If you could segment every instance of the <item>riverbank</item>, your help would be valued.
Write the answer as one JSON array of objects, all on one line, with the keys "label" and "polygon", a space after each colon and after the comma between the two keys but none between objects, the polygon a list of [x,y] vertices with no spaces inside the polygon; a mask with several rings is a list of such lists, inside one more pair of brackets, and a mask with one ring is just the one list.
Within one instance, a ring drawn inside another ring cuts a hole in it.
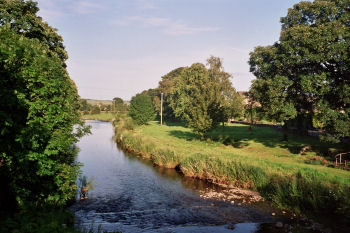
[{"label": "riverbank", "polygon": [[[282,134],[274,129],[255,127],[251,132],[246,125],[230,124],[223,133],[220,129],[211,133],[208,141],[201,141],[198,136],[188,129],[178,124],[170,124],[163,126],[153,122],[146,126],[135,127],[124,117],[115,122],[115,131],[118,142],[124,149],[138,154],[143,157],[152,160],[155,165],[177,169],[186,176],[192,177],[227,186],[244,188],[259,192],[266,199],[281,209],[288,209],[300,214],[308,214],[340,216],[341,221],[350,215],[350,172],[330,167],[332,165],[319,155],[320,151],[325,150],[325,146],[315,138],[295,136],[291,135],[288,143],[281,142]],[[299,155],[300,149],[310,145],[313,150]]]},{"label": "riverbank", "polygon": [[114,120],[115,116],[115,114],[114,113],[106,112],[102,112],[98,114],[86,114],[82,115],[82,118],[85,119],[94,120],[98,120],[108,122],[112,122]]}]

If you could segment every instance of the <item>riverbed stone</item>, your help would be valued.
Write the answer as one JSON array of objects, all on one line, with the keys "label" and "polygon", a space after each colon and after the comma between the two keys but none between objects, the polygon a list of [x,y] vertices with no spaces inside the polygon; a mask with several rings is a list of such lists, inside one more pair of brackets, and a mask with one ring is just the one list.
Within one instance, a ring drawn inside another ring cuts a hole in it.
[{"label": "riverbed stone", "polygon": [[282,222],[278,222],[274,225],[278,228],[282,228],[283,227],[283,223]]}]

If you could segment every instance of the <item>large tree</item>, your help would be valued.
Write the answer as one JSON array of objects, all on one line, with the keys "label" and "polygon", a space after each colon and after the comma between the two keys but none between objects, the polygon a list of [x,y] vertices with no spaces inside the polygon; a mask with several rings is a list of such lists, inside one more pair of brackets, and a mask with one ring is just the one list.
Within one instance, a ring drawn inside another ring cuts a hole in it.
[{"label": "large tree", "polygon": [[[162,76],[161,80],[158,87],[159,93],[163,93],[163,115],[164,119],[169,120],[178,120],[175,115],[172,108],[170,106],[170,94],[172,89],[174,85],[174,79],[179,76],[184,68],[185,67],[179,67]],[[160,106],[160,95],[156,96],[157,100],[154,100],[155,103],[159,103]]]},{"label": "large tree", "polygon": [[[63,40],[61,36],[57,33],[57,29],[50,26],[45,22],[36,14],[39,10],[37,3],[31,0],[27,1],[23,0],[0,0],[0,26],[2,27],[7,26],[13,31],[28,38],[33,39],[37,39],[48,46],[47,53],[50,54],[56,54],[64,63],[68,56],[68,55],[63,44]],[[64,67],[66,65],[63,63]]]},{"label": "large tree", "polygon": [[236,99],[238,95],[232,86],[230,79],[231,75],[225,72],[222,67],[222,62],[220,58],[211,56],[207,61],[208,63],[208,69],[203,64],[197,63],[193,64],[191,67],[183,68],[179,76],[174,78],[170,94],[170,105],[174,112],[175,116],[184,119],[190,128],[191,128],[201,136],[201,138],[205,138],[206,133],[217,126],[221,122],[226,121],[234,111],[238,111]]},{"label": "large tree", "polygon": [[222,64],[222,59],[218,57],[211,56],[207,61],[209,75],[212,82],[212,87],[215,94],[215,102],[219,104],[218,110],[212,113],[212,117],[217,121],[221,121],[224,128],[224,123],[230,118],[237,116],[240,116],[243,112],[243,100],[232,85],[231,80],[229,80],[233,77],[229,73],[225,72]]},{"label": "large tree", "polygon": [[194,63],[191,67],[184,69],[179,77],[175,78],[174,82],[174,86],[171,92],[171,106],[173,109],[176,116],[182,118],[187,122],[188,126],[198,133],[203,139],[206,132],[216,126],[216,123],[210,114],[219,110],[219,105],[215,101],[215,94],[212,88],[213,82],[211,82],[208,71],[204,65],[199,63]]},{"label": "large tree", "polygon": [[[281,19],[282,27],[280,41],[271,46],[256,48],[250,58],[251,69],[257,78],[252,87],[252,94],[268,109],[280,109],[289,115],[283,119],[296,117],[295,111],[299,114],[309,114],[317,116],[326,133],[323,138],[332,141],[338,141],[340,137],[350,136],[350,62],[349,58],[350,44],[350,2],[345,0],[316,0],[312,2],[300,2],[288,11],[287,16]],[[269,95],[277,95],[277,98],[269,98]],[[280,98],[282,102],[276,100]]]},{"label": "large tree", "polygon": [[0,194],[0,209],[4,210],[15,207],[40,206],[45,204],[56,205],[62,205],[75,197],[76,187],[75,182],[79,167],[75,161],[76,150],[73,145],[84,132],[84,128],[77,127],[74,132],[72,127],[82,125],[79,112],[79,98],[75,84],[69,77],[65,67],[64,61],[66,57],[59,35],[36,15],[38,9],[34,2],[14,0],[15,1],[0,1],[0,152],[0,179],[2,190]]}]

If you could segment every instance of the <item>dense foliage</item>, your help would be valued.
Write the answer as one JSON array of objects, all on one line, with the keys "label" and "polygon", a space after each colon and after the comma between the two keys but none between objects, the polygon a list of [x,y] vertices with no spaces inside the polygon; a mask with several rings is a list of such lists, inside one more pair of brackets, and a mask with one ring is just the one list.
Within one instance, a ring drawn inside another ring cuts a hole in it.
[{"label": "dense foliage", "polygon": [[[178,120],[175,115],[173,110],[170,105],[170,94],[172,89],[174,85],[173,82],[176,77],[180,76],[181,73],[184,68],[185,67],[180,67],[171,71],[162,77],[158,87],[159,93],[163,93],[163,118],[166,120],[172,120],[170,121]],[[158,101],[153,101],[155,102],[160,103],[160,101],[158,97]]]},{"label": "dense foliage", "polygon": [[300,2],[288,11],[288,16],[281,18],[282,26],[280,40],[273,45],[264,47],[257,47],[251,54],[249,63],[252,71],[257,78],[251,88],[251,95],[260,102],[272,119],[286,121],[300,116],[311,115],[317,127],[324,129],[326,133],[323,138],[336,143],[342,137],[350,136],[350,42],[350,2],[346,0],[316,0],[312,2]]},{"label": "dense foliage", "polygon": [[155,112],[151,97],[149,95],[143,94],[138,94],[132,98],[130,103],[129,114],[137,124],[145,124],[149,121],[154,119],[155,115]]},{"label": "dense foliage", "polygon": [[[29,1],[6,1],[0,0],[0,7],[0,130],[1,137],[0,144],[0,178],[1,186],[0,209],[5,210],[10,208],[49,205],[62,206],[75,197],[76,187],[75,182],[79,167],[75,162],[76,149],[73,145],[85,132],[78,110],[79,106],[79,98],[75,84],[69,77],[64,62],[67,56],[62,43],[62,39],[55,30],[42,21],[40,17],[36,16],[38,9],[35,2]],[[77,126],[73,132],[75,124]]]},{"label": "dense foliage", "polygon": [[176,117],[184,119],[190,128],[191,128],[201,136],[201,138],[204,138],[207,132],[217,126],[219,122],[227,121],[227,119],[237,114],[241,114],[243,110],[242,101],[238,94],[232,86],[230,79],[231,75],[225,72],[222,67],[221,58],[211,57],[208,60],[209,69],[202,64],[198,63],[193,64],[191,67],[183,68],[179,76],[172,81],[172,87],[170,93],[170,105]]}]

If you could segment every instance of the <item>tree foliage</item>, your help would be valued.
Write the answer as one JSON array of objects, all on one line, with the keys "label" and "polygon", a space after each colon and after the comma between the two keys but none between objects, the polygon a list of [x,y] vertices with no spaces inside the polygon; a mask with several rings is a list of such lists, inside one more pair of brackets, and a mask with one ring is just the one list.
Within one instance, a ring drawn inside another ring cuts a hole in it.
[{"label": "tree foliage", "polygon": [[132,97],[130,104],[129,114],[137,124],[145,124],[149,121],[154,119],[155,115],[155,112],[151,97],[145,94],[137,94],[136,96]]},{"label": "tree foliage", "polygon": [[286,120],[294,118],[299,114],[310,114],[317,116],[319,124],[325,129],[327,134],[325,138],[331,141],[337,141],[341,137],[350,136],[350,62],[349,58],[350,44],[350,2],[343,0],[316,0],[312,2],[300,2],[288,11],[287,16],[281,19],[282,27],[280,41],[271,46],[257,47],[250,57],[251,70],[257,78],[252,85],[251,92],[252,96],[257,99],[274,119]]},{"label": "tree foliage", "polygon": [[126,112],[128,110],[128,106],[124,103],[123,99],[119,98],[120,97],[117,97],[113,98],[114,107],[113,110],[116,112]]},{"label": "tree foliage", "polygon": [[242,112],[243,108],[241,103],[239,103],[240,98],[235,90],[232,86],[230,79],[231,75],[225,72],[222,67],[222,60],[213,56],[208,59],[208,70],[203,64],[195,63],[190,67],[182,69],[181,74],[173,80],[173,86],[170,93],[170,105],[174,112],[175,116],[184,119],[190,128],[201,135],[203,139],[207,132],[217,126],[219,122],[224,122],[235,113]]},{"label": "tree foliage", "polygon": [[[88,130],[83,127],[78,110],[80,105],[76,87],[66,71],[64,61],[66,53],[61,45],[61,40],[54,30],[35,15],[38,10],[35,3],[28,1],[0,1],[0,114],[0,179],[2,190],[0,200],[0,208],[3,210],[16,207],[39,206],[46,204],[55,205],[63,205],[69,200],[74,199],[76,188],[75,182],[79,167],[75,160],[76,150],[73,143]],[[72,127],[81,125],[73,131]]]},{"label": "tree foliage", "polygon": [[[180,67],[171,71],[162,77],[157,89],[159,90],[159,93],[163,93],[163,118],[167,120],[178,120],[175,115],[173,110],[170,105],[170,94],[174,84],[173,82],[176,77],[180,76],[181,73],[184,68],[185,67]],[[155,97],[158,98],[153,102],[155,103],[159,103],[159,107],[160,105],[160,96]]]},{"label": "tree foliage", "polygon": [[38,39],[42,43],[46,44],[49,48],[45,51],[50,55],[56,54],[63,63],[68,57],[68,55],[63,44],[63,40],[61,36],[57,33],[57,29],[53,28],[43,21],[41,17],[37,16],[37,13],[39,10],[37,3],[31,0],[27,1],[23,0],[0,0],[0,26],[2,27],[7,26],[13,31],[28,38],[33,39]]}]

